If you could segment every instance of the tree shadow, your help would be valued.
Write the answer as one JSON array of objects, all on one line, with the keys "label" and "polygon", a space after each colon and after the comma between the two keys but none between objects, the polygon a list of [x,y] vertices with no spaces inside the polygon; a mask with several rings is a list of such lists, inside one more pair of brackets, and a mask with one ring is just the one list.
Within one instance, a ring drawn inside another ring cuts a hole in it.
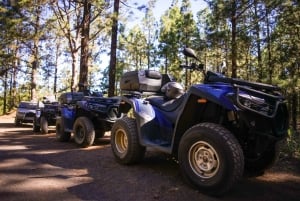
[{"label": "tree shadow", "polygon": [[[300,163],[299,159],[295,159],[294,163],[290,165],[299,167],[282,172],[278,166],[274,167],[264,176],[249,179],[245,178],[240,181],[230,192],[223,196],[218,198],[205,195],[188,185],[181,176],[177,161],[169,155],[151,150],[147,151],[144,160],[138,164],[128,166],[118,164],[115,160],[110,145],[110,135],[96,140],[93,146],[86,148],[81,148],[76,145],[73,140],[66,142],[58,142],[54,133],[42,135],[33,133],[28,127],[9,127],[8,131],[0,133],[0,175],[18,175],[19,179],[3,181],[7,186],[21,186],[29,181],[45,181],[58,182],[57,185],[62,185],[61,188],[51,188],[40,191],[38,185],[32,187],[32,192],[36,191],[38,196],[49,196],[51,193],[50,199],[56,196],[68,200],[70,196],[74,196],[77,200],[120,200],[124,201],[135,200],[153,201],[154,200],[175,201],[190,200],[188,201],[205,200],[247,201],[274,200],[282,201],[285,200],[298,200],[300,193],[300,178],[299,171]],[[13,199],[13,195],[9,194],[11,192],[1,189],[0,195],[8,194]],[[3,168],[5,164],[11,163],[11,168]],[[63,192],[62,188],[68,190],[62,195],[58,195]],[[286,165],[286,163],[280,163],[277,165]]]}]

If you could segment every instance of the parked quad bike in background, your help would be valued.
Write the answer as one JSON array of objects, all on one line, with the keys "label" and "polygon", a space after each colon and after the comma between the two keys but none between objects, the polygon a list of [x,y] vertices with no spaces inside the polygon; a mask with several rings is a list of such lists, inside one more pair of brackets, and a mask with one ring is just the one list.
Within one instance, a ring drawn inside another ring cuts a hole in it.
[{"label": "parked quad bike in background", "polygon": [[33,131],[36,132],[40,132],[43,134],[47,134],[49,131],[49,126],[55,126],[56,122],[56,116],[58,115],[58,111],[59,105],[58,101],[48,100],[45,96],[43,101],[38,103],[38,107],[36,110],[35,116],[33,120]]},{"label": "parked quad bike in background", "polygon": [[56,121],[56,135],[58,140],[62,142],[66,142],[70,140],[72,132],[75,142],[81,147],[86,147],[91,146],[94,142],[95,138],[99,138],[103,137],[106,131],[110,131],[114,122],[119,116],[118,108],[120,102],[120,98],[116,97],[112,97],[108,98],[96,96],[87,96],[82,92],[68,92],[62,94],[59,99],[60,104],[59,115]]},{"label": "parked quad bike in background", "polygon": [[[279,93],[280,89],[275,86],[250,82],[238,79],[228,78],[223,75],[209,71],[205,73],[204,84],[193,84],[184,94],[181,87],[176,87],[171,80],[165,79],[167,76],[151,70],[142,70],[125,73],[121,79],[120,87],[123,92],[122,100],[119,110],[126,115],[116,121],[111,131],[111,147],[117,162],[124,164],[131,164],[139,162],[143,159],[147,147],[151,147],[166,153],[174,155],[178,160],[181,172],[185,179],[204,193],[212,195],[220,195],[230,190],[243,174],[260,175],[268,168],[272,166],[278,157],[280,142],[287,136],[288,122],[288,112],[284,97]],[[192,49],[184,49],[184,55],[190,57],[197,58]],[[180,66],[191,70],[201,69],[201,65],[193,64],[189,66]]]}]

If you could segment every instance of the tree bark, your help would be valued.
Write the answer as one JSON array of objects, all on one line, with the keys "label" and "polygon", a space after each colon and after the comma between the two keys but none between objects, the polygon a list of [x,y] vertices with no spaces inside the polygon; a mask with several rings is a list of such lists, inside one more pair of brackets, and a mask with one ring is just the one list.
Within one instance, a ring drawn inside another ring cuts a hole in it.
[{"label": "tree bark", "polygon": [[258,4],[257,0],[255,0],[255,23],[256,39],[257,55],[258,69],[259,71],[258,76],[258,80],[261,81],[263,77],[263,70],[262,61],[261,48],[260,31],[259,18],[257,9],[258,5]]},{"label": "tree bark", "polygon": [[88,83],[88,70],[89,50],[89,34],[90,30],[91,12],[91,4],[89,0],[85,0],[84,3],[83,19],[82,23],[81,38],[81,51],[80,66],[79,83],[84,84],[79,86],[79,91],[83,91],[87,89]]},{"label": "tree bark", "polygon": [[7,77],[8,72],[6,70],[4,80],[4,87],[3,102],[3,115],[7,114],[6,113],[7,107],[6,109],[7,103],[7,79],[8,75]]},{"label": "tree bark", "polygon": [[30,95],[31,100],[37,100],[37,95],[36,91],[37,83],[37,72],[39,64],[39,44],[40,36],[39,38],[40,25],[40,21],[41,7],[39,6],[37,6],[35,13],[36,15],[34,27],[35,31],[34,29],[33,49],[33,60],[31,64],[32,64],[31,84],[31,97]]},{"label": "tree bark", "polygon": [[118,21],[119,5],[120,1],[118,0],[114,0],[114,10],[113,21],[111,37],[111,53],[110,57],[109,74],[109,83],[108,96],[110,97],[115,95],[115,86],[116,68],[116,57],[117,43],[118,25]]},{"label": "tree bark", "polygon": [[231,17],[232,31],[231,39],[232,44],[231,53],[232,69],[232,73],[231,77],[234,78],[238,77],[237,76],[237,52],[236,35],[237,33],[236,28],[237,24],[236,20],[236,12],[237,8],[236,1],[234,0],[232,3],[232,13]]}]

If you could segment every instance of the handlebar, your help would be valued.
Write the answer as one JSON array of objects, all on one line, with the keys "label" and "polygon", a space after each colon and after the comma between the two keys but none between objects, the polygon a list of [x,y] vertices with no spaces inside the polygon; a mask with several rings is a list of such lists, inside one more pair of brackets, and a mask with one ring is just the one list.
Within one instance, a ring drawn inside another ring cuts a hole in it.
[{"label": "handlebar", "polygon": [[278,91],[280,91],[280,88],[277,86],[272,85],[268,84],[253,82],[251,82],[235,78],[231,78],[227,77],[222,74],[213,72],[211,71],[207,71],[206,74],[203,70],[205,65],[201,64],[192,63],[191,65],[180,65],[180,68],[184,68],[186,69],[203,71],[203,72],[205,79],[204,78],[204,83],[213,83],[220,82],[229,84],[234,85],[240,85],[249,87],[253,88],[257,90]]},{"label": "handlebar", "polygon": [[202,71],[204,68],[204,64],[198,64],[198,65],[195,63],[190,64],[192,65],[180,65],[180,68],[183,68],[193,70],[197,70]]},{"label": "handlebar", "polygon": [[221,82],[230,84],[234,85],[241,85],[246,86],[257,89],[262,90],[275,91],[281,89],[277,86],[262,83],[252,82],[251,82],[235,78],[230,78],[223,76],[219,74],[208,71],[206,75],[205,81],[208,82]]}]

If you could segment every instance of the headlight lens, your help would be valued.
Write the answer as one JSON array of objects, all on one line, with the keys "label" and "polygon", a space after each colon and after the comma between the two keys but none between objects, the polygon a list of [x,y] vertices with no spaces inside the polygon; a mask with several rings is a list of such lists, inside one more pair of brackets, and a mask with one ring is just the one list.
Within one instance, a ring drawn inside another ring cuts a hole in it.
[{"label": "headlight lens", "polygon": [[244,107],[258,112],[263,113],[266,115],[272,115],[274,111],[274,106],[266,101],[265,99],[261,98],[246,94],[239,94],[239,103],[243,105]]}]

